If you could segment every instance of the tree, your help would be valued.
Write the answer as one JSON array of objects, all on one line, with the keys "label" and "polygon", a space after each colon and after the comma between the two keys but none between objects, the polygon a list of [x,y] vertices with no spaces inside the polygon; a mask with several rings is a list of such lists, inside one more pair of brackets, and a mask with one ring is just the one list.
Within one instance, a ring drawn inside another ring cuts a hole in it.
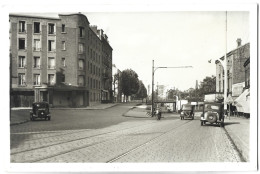
[{"label": "tree", "polygon": [[204,80],[203,78],[203,82],[201,82],[199,89],[200,94],[203,95],[213,93],[217,92],[216,91],[216,77],[214,76],[210,76],[212,77],[206,77]]},{"label": "tree", "polygon": [[139,82],[139,87],[138,91],[136,95],[137,98],[141,98],[142,100],[143,103],[143,99],[147,97],[147,88],[146,90],[145,86],[141,80]]},{"label": "tree", "polygon": [[137,73],[131,69],[127,69],[123,71],[122,72],[122,91],[124,95],[124,97],[127,97],[128,99],[128,96],[132,95],[137,93],[139,88],[139,81]]}]

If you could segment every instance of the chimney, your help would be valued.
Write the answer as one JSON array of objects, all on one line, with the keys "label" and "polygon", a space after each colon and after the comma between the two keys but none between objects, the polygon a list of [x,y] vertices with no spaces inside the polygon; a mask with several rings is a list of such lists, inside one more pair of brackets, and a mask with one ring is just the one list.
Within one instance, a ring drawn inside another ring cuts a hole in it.
[{"label": "chimney", "polygon": [[237,42],[237,47],[241,46],[242,41],[241,38],[239,38],[235,41]]}]

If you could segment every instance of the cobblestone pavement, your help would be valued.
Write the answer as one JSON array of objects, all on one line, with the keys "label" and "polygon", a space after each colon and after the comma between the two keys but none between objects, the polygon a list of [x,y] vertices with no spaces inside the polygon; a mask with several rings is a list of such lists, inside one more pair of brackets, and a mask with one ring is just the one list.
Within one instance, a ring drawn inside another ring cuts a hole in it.
[{"label": "cobblestone pavement", "polygon": [[[11,163],[18,163],[31,162],[38,163],[53,163],[60,162],[64,163],[87,162],[100,162],[104,163],[121,162],[239,162],[240,158],[238,153],[234,148],[227,136],[223,128],[212,126],[200,126],[199,119],[191,120],[168,119],[166,118],[159,121],[155,120],[141,120],[124,122],[116,125],[98,129],[61,130],[57,131],[23,132],[13,132],[10,136],[16,136],[17,144],[14,140],[11,150]],[[23,144],[19,143],[19,138],[23,138]]]}]

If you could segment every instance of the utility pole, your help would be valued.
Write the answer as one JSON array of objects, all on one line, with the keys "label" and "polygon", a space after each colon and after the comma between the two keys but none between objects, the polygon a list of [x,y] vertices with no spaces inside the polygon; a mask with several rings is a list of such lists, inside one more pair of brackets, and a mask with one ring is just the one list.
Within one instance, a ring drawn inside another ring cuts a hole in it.
[{"label": "utility pole", "polygon": [[153,113],[154,109],[154,59],[152,62],[152,117],[154,113],[154,111]]},{"label": "utility pole", "polygon": [[225,17],[225,50],[224,65],[224,79],[225,77],[224,82],[224,110],[226,114],[227,108],[227,102],[226,104],[227,98],[227,84],[228,86],[227,81],[227,12],[226,10]]},{"label": "utility pole", "polygon": [[154,113],[153,114],[154,106],[154,74],[157,69],[162,68],[192,68],[192,66],[185,66],[171,67],[154,67],[154,60],[152,60],[152,117]]}]

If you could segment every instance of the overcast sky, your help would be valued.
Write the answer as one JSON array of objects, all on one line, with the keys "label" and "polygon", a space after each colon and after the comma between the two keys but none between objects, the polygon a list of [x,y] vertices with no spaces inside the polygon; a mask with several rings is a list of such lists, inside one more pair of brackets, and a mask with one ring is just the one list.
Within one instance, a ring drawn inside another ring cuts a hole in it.
[{"label": "overcast sky", "polygon": [[[113,63],[121,70],[130,68],[137,72],[139,79],[143,81],[147,87],[152,82],[152,60],[155,60],[155,66],[166,66],[170,67],[181,66],[193,66],[193,68],[179,69],[158,69],[155,74],[155,84],[163,85],[167,85],[167,88],[177,88],[183,90],[189,89],[191,87],[195,87],[196,80],[201,81],[207,76],[215,75],[215,66],[214,61],[209,65],[208,60],[222,57],[225,52],[225,27],[226,11],[210,12],[163,12],[125,13],[85,13],[91,25],[96,25],[104,30],[107,35],[113,50]],[[227,51],[231,51],[237,47],[236,38],[242,38],[242,44],[249,43],[249,12],[232,12],[228,11],[227,14]]]},{"label": "overcast sky", "polygon": [[[190,88],[195,88],[196,80],[201,81],[207,76],[215,75],[216,70],[214,60],[210,65],[207,60],[213,60],[222,57],[225,53],[225,29],[226,11],[202,11],[183,11],[161,12],[110,12],[88,13],[80,12],[86,15],[91,25],[96,25],[107,34],[109,42],[113,49],[113,63],[122,71],[126,69],[133,69],[139,75],[139,79],[143,81],[146,87],[152,83],[152,60],[154,60],[155,66],[171,67],[186,66],[191,66],[194,68],[172,69],[157,69],[155,75],[155,84],[165,85],[167,89],[173,88],[177,88],[181,90],[186,90]],[[236,38],[242,38],[242,45],[248,43],[250,38],[249,11],[227,11],[227,51],[229,52],[237,47]],[[57,14],[43,13],[39,15],[58,17],[58,11]]]}]

